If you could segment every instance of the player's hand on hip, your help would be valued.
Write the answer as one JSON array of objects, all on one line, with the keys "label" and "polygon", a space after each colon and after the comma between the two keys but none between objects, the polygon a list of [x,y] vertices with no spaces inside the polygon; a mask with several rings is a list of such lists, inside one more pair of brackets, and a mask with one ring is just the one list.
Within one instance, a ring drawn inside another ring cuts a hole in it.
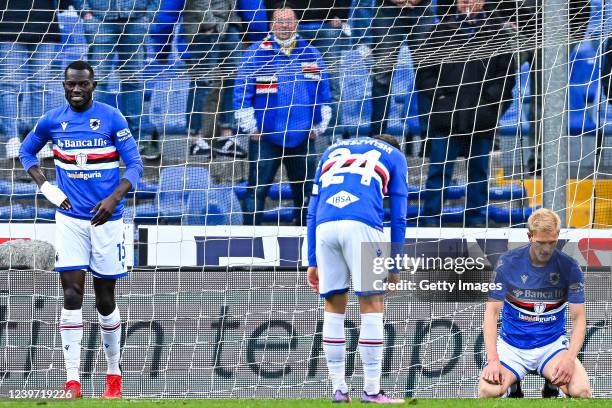
[{"label": "player's hand on hip", "polygon": [[68,210],[72,208],[71,204],[69,200],[62,190],[57,187],[58,186],[53,185],[46,180],[40,187],[40,191],[50,202],[59,207],[65,210]]},{"label": "player's hand on hip", "polygon": [[319,268],[310,266],[307,270],[307,282],[310,287],[318,294],[319,292],[319,284],[318,269]]},{"label": "player's hand on hip", "polygon": [[250,139],[254,141],[259,141],[261,137],[261,133],[259,132],[255,132],[250,135]]},{"label": "player's hand on hip", "polygon": [[575,366],[575,359],[573,358],[566,352],[559,360],[555,368],[554,367],[551,383],[558,386],[567,385],[570,381],[574,372]]},{"label": "player's hand on hip", "polygon": [[91,223],[92,225],[97,226],[102,225],[111,218],[116,206],[120,202],[112,195],[97,203],[95,207],[89,212],[93,213],[96,212],[95,216],[92,218]]},{"label": "player's hand on hip", "polygon": [[504,381],[504,377],[502,367],[500,361],[491,361],[483,370],[481,376],[483,380],[491,384],[498,385],[502,384]]},{"label": "player's hand on hip", "polygon": [[309,133],[309,139],[312,140],[316,140],[317,136],[316,134],[312,129]]}]

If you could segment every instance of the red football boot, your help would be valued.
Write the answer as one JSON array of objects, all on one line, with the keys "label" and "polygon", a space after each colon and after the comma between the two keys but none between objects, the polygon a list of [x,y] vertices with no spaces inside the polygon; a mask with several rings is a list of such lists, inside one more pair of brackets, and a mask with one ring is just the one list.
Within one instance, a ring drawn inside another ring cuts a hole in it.
[{"label": "red football boot", "polygon": [[103,399],[118,399],[122,398],[122,379],[121,375],[116,375],[108,374],[106,377],[106,387],[104,392],[102,396]]},{"label": "red football boot", "polygon": [[71,380],[66,382],[64,387],[65,393],[65,395],[64,395],[66,399],[71,399],[82,398],[81,389],[81,383],[75,380]]}]

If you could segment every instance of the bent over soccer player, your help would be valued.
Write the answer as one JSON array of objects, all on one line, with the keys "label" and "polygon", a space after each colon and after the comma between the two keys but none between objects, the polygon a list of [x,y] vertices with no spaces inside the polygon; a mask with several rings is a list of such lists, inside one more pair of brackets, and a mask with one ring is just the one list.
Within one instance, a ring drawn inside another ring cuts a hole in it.
[{"label": "bent over soccer player", "polygon": [[[529,245],[509,251],[500,258],[495,270],[495,281],[502,289],[493,291],[486,306],[483,326],[487,363],[481,374],[479,389],[480,398],[508,396],[510,386],[529,372],[535,372],[560,387],[565,394],[574,397],[590,398],[591,394],[588,376],[577,356],[583,344],[586,331],[585,301],[583,273],[576,261],[556,248],[560,230],[560,219],[555,213],[547,209],[539,209],[528,218]],[[565,332],[566,308],[568,301],[572,324],[572,332],[569,343]],[[497,339],[497,320],[502,310],[502,325]]]},{"label": "bent over soccer player", "polygon": [[[366,284],[373,276],[373,265],[367,261],[362,263],[362,250],[370,245],[380,258],[382,251],[378,245],[387,240],[383,233],[383,196],[390,196],[391,224],[391,251],[386,251],[390,256],[401,255],[405,238],[407,198],[407,164],[397,142],[392,136],[383,135],[372,138],[366,137],[343,141],[330,146],[323,154],[316,173],[307,218],[309,268],[307,272],[308,283],[324,300],[323,347],[334,392],[333,402],[351,402],[345,378],[345,342],[344,321],[350,280],[359,299],[361,314],[359,349],[364,371],[364,390],[361,402],[382,403],[403,403],[403,399],[391,399],[380,388],[383,348],[383,320],[384,292],[374,285],[370,286]],[[389,272],[388,279],[391,283],[399,281],[399,274]]]},{"label": "bent over soccer player", "polygon": [[[84,61],[74,61],[65,69],[63,84],[68,105],[47,112],[38,122],[21,146],[20,160],[45,197],[59,208],[56,214],[56,256],[55,269],[60,273],[64,302],[61,314],[60,328],[67,379],[65,387],[68,396],[75,398],[81,397],[79,371],[83,328],[81,311],[85,284],[85,269],[92,274],[102,341],[107,362],[106,387],[102,398],[121,398],[121,373],[119,365],[121,329],[120,315],[115,300],[115,284],[117,279],[126,275],[124,238],[122,214],[124,197],[138,181],[143,171],[142,161],[125,119],[117,109],[92,99],[96,84],[92,67]],[[53,143],[53,150],[58,186],[51,185],[42,173],[35,155],[50,139]],[[119,158],[127,165],[122,179],[120,179]]]}]

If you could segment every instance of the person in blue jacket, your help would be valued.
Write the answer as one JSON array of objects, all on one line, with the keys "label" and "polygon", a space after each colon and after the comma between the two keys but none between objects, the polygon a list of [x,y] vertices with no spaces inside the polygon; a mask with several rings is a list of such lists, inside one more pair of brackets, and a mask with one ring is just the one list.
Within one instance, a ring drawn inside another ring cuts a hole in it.
[{"label": "person in blue jacket", "polygon": [[299,225],[305,222],[304,198],[309,196],[315,169],[314,156],[314,140],[327,129],[331,115],[331,94],[324,62],[318,50],[299,37],[296,32],[298,24],[295,13],[291,8],[283,7],[273,11],[270,34],[263,40],[253,44],[243,55],[235,82],[234,97],[235,118],[242,133],[250,135],[248,159],[250,164],[247,197],[245,201],[245,224],[261,224],[266,195],[281,163],[285,166],[286,176],[290,181],[295,210],[295,221]]}]

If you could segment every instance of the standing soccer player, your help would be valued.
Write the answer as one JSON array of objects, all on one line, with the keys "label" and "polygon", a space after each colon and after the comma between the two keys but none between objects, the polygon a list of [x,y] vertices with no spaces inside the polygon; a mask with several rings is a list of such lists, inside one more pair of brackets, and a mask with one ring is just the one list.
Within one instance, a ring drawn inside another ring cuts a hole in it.
[{"label": "standing soccer player", "polygon": [[[371,138],[366,137],[342,141],[331,146],[323,154],[316,173],[307,218],[309,268],[307,272],[308,283],[324,300],[323,347],[334,392],[333,402],[351,402],[345,378],[345,339],[344,322],[350,281],[359,298],[361,317],[359,349],[364,371],[364,390],[361,402],[382,403],[404,403],[403,399],[391,399],[380,389],[384,336],[383,318],[384,292],[366,284],[374,277],[373,265],[362,261],[362,250],[373,250],[379,257],[384,251],[379,248],[386,239],[383,233],[383,222],[384,216],[383,201],[384,195],[390,197],[391,225],[391,247],[390,256],[401,255],[405,238],[407,199],[407,163],[398,143],[392,136],[382,135]],[[400,276],[396,273],[388,273],[389,282],[397,282]]]},{"label": "standing soccer player", "polygon": [[[120,313],[116,305],[114,292],[117,279],[126,275],[124,236],[122,215],[124,196],[136,185],[143,171],[142,161],[126,120],[118,109],[93,100],[93,93],[97,85],[92,67],[84,61],[74,61],[65,69],[63,84],[68,105],[50,111],[40,118],[37,124],[21,145],[20,156],[21,163],[47,199],[59,208],[56,214],[56,255],[55,268],[60,274],[64,300],[60,324],[63,351],[67,377],[65,388],[67,395],[77,398],[82,396],[79,374],[82,334],[83,336],[82,307],[86,270],[92,274],[102,341],[107,362],[106,387],[102,398],[121,398],[121,371],[119,366],[121,329]],[[50,185],[40,168],[35,154],[50,140],[52,141],[58,186]],[[127,165],[122,179],[120,177],[119,158]]]},{"label": "standing soccer player", "polygon": [[[481,398],[507,396],[510,386],[529,372],[534,371],[561,388],[567,396],[588,398],[592,395],[587,374],[577,356],[585,340],[586,322],[584,283],[583,273],[576,261],[556,248],[560,230],[560,219],[553,211],[543,208],[534,212],[528,219],[528,229],[529,245],[509,251],[500,258],[495,271],[495,283],[500,285],[502,289],[493,291],[486,306],[483,325],[487,362],[480,379],[479,394]],[[570,341],[566,337],[566,307],[568,303],[573,326]],[[497,320],[502,310],[502,325],[497,339]]]}]

